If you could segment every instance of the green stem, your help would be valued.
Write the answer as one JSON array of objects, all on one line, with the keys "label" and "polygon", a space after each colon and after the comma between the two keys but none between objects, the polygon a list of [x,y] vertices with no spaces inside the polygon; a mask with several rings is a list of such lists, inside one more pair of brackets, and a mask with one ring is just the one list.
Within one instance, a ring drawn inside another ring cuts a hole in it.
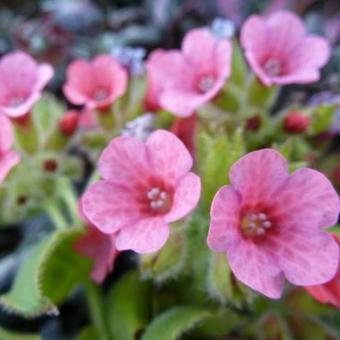
[{"label": "green stem", "polygon": [[104,317],[103,303],[101,293],[98,286],[92,282],[88,281],[85,285],[85,290],[87,298],[89,311],[90,315],[93,325],[96,329],[98,334],[98,340],[109,340],[109,337]]},{"label": "green stem", "polygon": [[69,179],[67,178],[61,178],[59,182],[59,187],[60,197],[62,198],[66,205],[70,214],[70,216],[74,225],[78,223],[80,219],[78,212],[78,200],[71,183]]},{"label": "green stem", "polygon": [[46,204],[46,211],[47,211],[49,216],[53,222],[56,228],[62,230],[67,228],[68,226],[68,224],[66,220],[60,211],[60,210],[56,204],[56,202],[51,201]]}]

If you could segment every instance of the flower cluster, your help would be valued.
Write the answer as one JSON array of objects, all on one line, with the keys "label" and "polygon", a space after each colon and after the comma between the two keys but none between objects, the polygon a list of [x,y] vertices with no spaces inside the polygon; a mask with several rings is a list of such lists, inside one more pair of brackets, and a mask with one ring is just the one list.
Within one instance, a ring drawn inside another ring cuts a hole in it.
[{"label": "flower cluster", "polygon": [[[68,66],[61,91],[67,100],[68,105],[41,93],[54,74],[52,66],[38,63],[21,50],[9,54],[0,59],[0,202],[6,208],[14,205],[19,208],[39,196],[39,202],[32,211],[46,211],[56,227],[65,230],[70,223],[74,232],[66,245],[54,241],[46,256],[57,250],[65,255],[69,250],[72,261],[92,260],[91,279],[101,284],[114,268],[116,259],[133,251],[138,254],[140,271],[154,278],[161,291],[163,281],[169,277],[184,283],[173,288],[188,290],[187,281],[192,282],[192,300],[201,305],[204,298],[216,298],[224,306],[240,306],[238,296],[244,304],[249,302],[245,296],[252,290],[272,299],[282,298],[286,281],[301,288],[321,302],[340,307],[340,237],[325,230],[337,224],[340,211],[340,200],[337,192],[323,170],[323,159],[333,152],[329,146],[335,134],[331,127],[336,109],[334,103],[312,104],[308,100],[292,105],[275,101],[282,85],[308,84],[319,80],[321,69],[330,57],[331,49],[326,39],[306,32],[302,19],[285,10],[266,16],[254,15],[248,18],[240,29],[239,49],[233,23],[219,19],[210,27],[192,29],[184,37],[180,49],[158,49],[151,51],[144,62],[145,50],[121,47],[88,60],[76,59]],[[68,179],[80,181],[81,198],[77,198]],[[68,231],[56,230],[62,241]]]}]

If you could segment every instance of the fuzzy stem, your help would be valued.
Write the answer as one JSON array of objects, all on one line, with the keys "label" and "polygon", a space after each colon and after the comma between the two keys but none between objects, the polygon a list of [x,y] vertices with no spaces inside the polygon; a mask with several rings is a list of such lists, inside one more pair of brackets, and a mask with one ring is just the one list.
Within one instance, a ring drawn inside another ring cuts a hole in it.
[{"label": "fuzzy stem", "polygon": [[109,340],[109,337],[104,317],[103,304],[101,293],[97,285],[92,282],[88,281],[85,285],[85,290],[87,298],[89,311],[90,315],[93,325],[96,329],[98,334],[98,340]]},{"label": "fuzzy stem", "polygon": [[59,182],[59,190],[60,196],[63,200],[66,205],[69,212],[73,225],[77,224],[80,220],[78,212],[78,200],[71,183],[69,179],[65,178],[62,178]]},{"label": "fuzzy stem", "polygon": [[46,205],[46,210],[53,223],[57,229],[63,230],[67,228],[68,227],[68,223],[67,222],[56,203],[57,202],[51,201],[53,202],[48,202]]}]

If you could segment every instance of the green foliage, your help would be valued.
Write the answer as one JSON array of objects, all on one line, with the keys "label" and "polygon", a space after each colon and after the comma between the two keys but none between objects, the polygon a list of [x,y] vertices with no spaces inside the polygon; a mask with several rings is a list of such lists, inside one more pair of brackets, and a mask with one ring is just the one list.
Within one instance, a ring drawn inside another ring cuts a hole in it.
[{"label": "green foliage", "polygon": [[332,124],[336,108],[335,104],[331,105],[325,105],[315,108],[312,114],[312,123],[310,128],[310,132],[313,134],[319,134],[324,132],[327,131],[331,124]]},{"label": "green foliage", "polygon": [[137,334],[141,333],[151,318],[151,297],[152,287],[150,281],[141,281],[137,272],[132,271],[122,276],[111,289],[107,297],[106,310],[106,314],[108,317],[108,324],[110,329],[111,335],[114,340],[134,340]]},{"label": "green foliage", "polygon": [[243,56],[243,54],[239,45],[235,40],[233,44],[232,58],[232,62],[231,73],[230,77],[226,86],[234,86],[239,88],[243,88],[245,86],[247,77],[247,66]]},{"label": "green foliage", "polygon": [[74,228],[54,233],[49,239],[43,240],[33,247],[30,253],[20,266],[13,285],[9,292],[0,297],[0,304],[7,310],[29,318],[44,314],[54,314],[58,313],[56,305],[62,301],[79,282],[88,277],[90,268],[90,262],[78,255],[73,249],[73,242],[81,235],[82,229]]},{"label": "green foliage", "polygon": [[188,331],[194,327],[200,322],[206,318],[210,316],[210,312],[205,308],[198,307],[192,306],[182,306],[178,307],[175,307],[165,312],[159,316],[154,319],[150,325],[149,325],[141,339],[142,340],[153,340],[157,339],[168,340],[174,340],[179,339],[180,335]]},{"label": "green foliage", "polygon": [[20,333],[15,332],[3,329],[4,328],[0,328],[0,339],[3,340],[40,340],[41,338],[41,337],[37,335]]},{"label": "green foliage", "polygon": [[76,339],[79,340],[92,340],[97,339],[99,338],[95,327],[91,326],[88,326],[81,330],[81,331],[78,335]]},{"label": "green foliage", "polygon": [[186,241],[184,235],[183,229],[173,226],[175,227],[171,227],[171,234],[168,240],[164,246],[158,252],[141,256],[141,270],[143,274],[148,277],[152,277],[154,279],[158,282],[162,282],[167,279],[175,277],[180,271],[183,267],[186,254]]},{"label": "green foliage", "polygon": [[244,155],[245,149],[242,130],[238,128],[230,138],[223,135],[211,136],[204,132],[201,132],[199,136],[198,149],[198,154],[203,192],[202,197],[204,206],[208,209],[210,206],[213,198],[218,189],[222,186],[228,183],[228,173],[230,168],[234,162]]},{"label": "green foliage", "polygon": [[261,83],[254,75],[249,81],[247,92],[247,99],[249,107],[256,108],[263,108],[268,109],[272,105],[276,98],[278,93],[278,87],[274,86],[266,86]]},{"label": "green foliage", "polygon": [[222,304],[232,306],[241,307],[241,306],[251,302],[253,295],[251,291],[243,285],[236,279],[232,273],[227,261],[226,255],[222,253],[217,253],[212,255],[211,261],[209,269],[208,281],[208,285],[209,294],[214,298],[220,301]]},{"label": "green foliage", "polygon": [[66,111],[66,107],[52,95],[45,93],[37,103],[34,107],[31,114],[33,122],[39,138],[39,143],[40,147],[44,147],[52,135],[59,127],[59,121],[62,116]]}]

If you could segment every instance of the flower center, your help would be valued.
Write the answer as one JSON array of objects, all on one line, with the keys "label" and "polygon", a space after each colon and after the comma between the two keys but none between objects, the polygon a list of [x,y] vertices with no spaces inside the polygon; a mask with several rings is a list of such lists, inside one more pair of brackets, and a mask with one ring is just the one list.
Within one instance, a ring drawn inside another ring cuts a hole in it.
[{"label": "flower center", "polygon": [[99,89],[95,91],[93,98],[97,101],[102,101],[106,99],[109,95],[109,92],[107,90],[103,89]]},{"label": "flower center", "polygon": [[10,101],[9,106],[14,107],[20,106],[24,101],[24,99],[20,97],[16,96],[12,97]]},{"label": "flower center", "polygon": [[261,213],[252,213],[247,215],[242,219],[241,224],[241,229],[245,236],[255,237],[258,236],[264,236],[267,232],[268,230],[272,228],[272,223],[269,219],[267,215],[265,213],[259,212]]},{"label": "flower center", "polygon": [[263,68],[266,74],[270,76],[279,76],[282,72],[282,65],[281,61],[275,58],[270,58],[264,63]]},{"label": "flower center", "polygon": [[212,76],[203,76],[199,79],[198,86],[199,91],[203,92],[203,93],[207,92],[212,89],[215,83],[215,78]]},{"label": "flower center", "polygon": [[150,191],[147,192],[147,198],[149,202],[149,205],[152,211],[156,213],[166,213],[170,210],[171,204],[171,198],[169,194],[165,191],[164,191],[157,187],[153,187]]}]

